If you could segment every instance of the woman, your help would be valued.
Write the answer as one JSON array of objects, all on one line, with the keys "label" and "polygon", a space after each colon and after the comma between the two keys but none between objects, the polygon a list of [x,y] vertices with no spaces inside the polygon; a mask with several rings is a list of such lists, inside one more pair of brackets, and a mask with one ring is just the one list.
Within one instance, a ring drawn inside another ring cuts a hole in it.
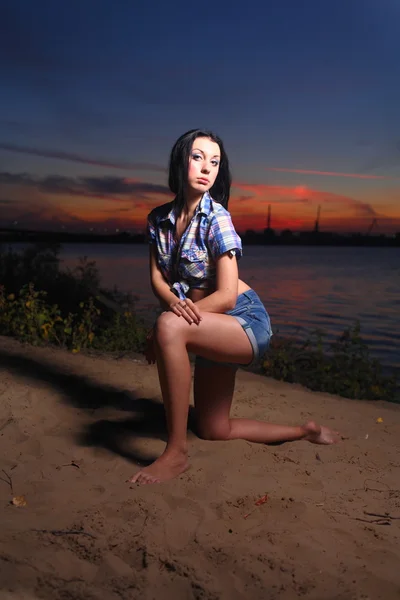
[{"label": "woman", "polygon": [[199,437],[209,440],[229,440],[241,438],[252,442],[267,443],[304,439],[317,444],[330,444],[337,441],[333,432],[312,422],[296,427],[276,425],[248,419],[231,419],[230,415],[237,365],[248,365],[262,357],[269,344],[271,333],[269,317],[257,294],[243,281],[238,278],[238,260],[242,253],[242,246],[227,210],[231,181],[228,159],[221,140],[211,132],[193,129],[180,137],[172,148],[169,170],[169,187],[175,195],[174,201],[154,209],[148,216],[148,233],[150,245],[150,270],[152,289],[165,311],[158,318],[149,340],[148,362],[157,364],[168,429],[168,442],[163,454],[152,464],[136,473],[129,481],[144,484],[166,481],[178,476],[188,468],[187,425],[191,376],[188,351],[197,355],[194,379],[195,410]]}]

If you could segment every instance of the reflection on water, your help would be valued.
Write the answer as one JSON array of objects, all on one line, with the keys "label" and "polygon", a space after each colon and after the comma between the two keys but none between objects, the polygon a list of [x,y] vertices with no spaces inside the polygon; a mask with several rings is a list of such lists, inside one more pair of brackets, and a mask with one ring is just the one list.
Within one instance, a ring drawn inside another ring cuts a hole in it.
[{"label": "reflection on water", "polygon": [[[331,337],[341,332],[357,319],[361,321],[362,333],[374,352],[384,363],[400,366],[400,248],[329,248],[307,247],[266,247],[248,246],[240,263],[240,277],[257,291],[271,316],[274,331],[286,334],[304,330],[309,332],[318,328],[324,329]],[[111,287],[115,285],[121,289],[139,295],[138,310],[148,320],[156,304],[149,284],[147,247],[138,245],[116,245],[72,244],[65,246],[61,255],[65,265],[73,266],[79,257],[85,255],[96,261],[104,286]]]}]

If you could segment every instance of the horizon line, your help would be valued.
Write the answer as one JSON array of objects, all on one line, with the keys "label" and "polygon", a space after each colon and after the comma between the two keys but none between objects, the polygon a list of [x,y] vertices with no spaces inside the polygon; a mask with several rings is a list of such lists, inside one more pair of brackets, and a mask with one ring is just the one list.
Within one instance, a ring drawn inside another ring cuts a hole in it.
[{"label": "horizon line", "polygon": [[[146,235],[145,229],[141,228],[128,228],[131,230],[118,228],[118,231],[111,228],[103,228],[103,233],[100,226],[97,231],[93,231],[96,227],[86,230],[70,230],[38,229],[28,228],[24,229],[2,226],[0,224],[0,235],[2,232],[17,233],[36,233],[59,234],[68,234],[77,235],[86,234],[105,235],[104,232],[110,230],[108,233],[112,235],[116,234],[120,235],[126,233],[132,234],[132,230],[135,235]],[[371,237],[371,233],[352,230],[354,231],[323,230],[315,231],[315,229],[292,229],[289,227],[283,227],[281,228],[270,228],[270,231],[276,231],[281,233],[285,231],[289,231],[293,234],[300,233],[315,233],[323,235],[325,234],[346,235],[359,235]],[[237,228],[238,233],[243,236],[248,233],[264,234],[267,228],[241,230]],[[396,236],[400,231],[393,233],[381,232],[376,236]]]}]

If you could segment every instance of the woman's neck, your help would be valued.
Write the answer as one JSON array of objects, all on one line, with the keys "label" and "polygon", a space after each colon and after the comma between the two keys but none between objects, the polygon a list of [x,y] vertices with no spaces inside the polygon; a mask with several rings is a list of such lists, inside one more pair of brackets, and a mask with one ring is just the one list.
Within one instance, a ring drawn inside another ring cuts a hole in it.
[{"label": "woman's neck", "polygon": [[185,195],[185,200],[182,211],[185,215],[189,217],[193,216],[193,215],[203,196],[203,193],[194,192],[193,194],[189,193]]}]

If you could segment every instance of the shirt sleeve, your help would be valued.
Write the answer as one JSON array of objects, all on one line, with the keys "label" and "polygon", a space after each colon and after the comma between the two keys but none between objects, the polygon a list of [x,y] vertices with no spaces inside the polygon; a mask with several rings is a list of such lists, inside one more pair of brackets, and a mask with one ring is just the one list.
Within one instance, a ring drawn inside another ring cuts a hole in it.
[{"label": "shirt sleeve", "polygon": [[229,214],[224,214],[214,215],[209,228],[208,246],[214,260],[226,253],[229,252],[233,255],[236,255],[238,260],[242,255],[242,242],[233,225],[231,217]]},{"label": "shirt sleeve", "polygon": [[151,214],[151,212],[148,216],[147,221],[146,238],[148,243],[151,244],[155,242],[156,242],[156,238],[155,227],[152,221]]}]

